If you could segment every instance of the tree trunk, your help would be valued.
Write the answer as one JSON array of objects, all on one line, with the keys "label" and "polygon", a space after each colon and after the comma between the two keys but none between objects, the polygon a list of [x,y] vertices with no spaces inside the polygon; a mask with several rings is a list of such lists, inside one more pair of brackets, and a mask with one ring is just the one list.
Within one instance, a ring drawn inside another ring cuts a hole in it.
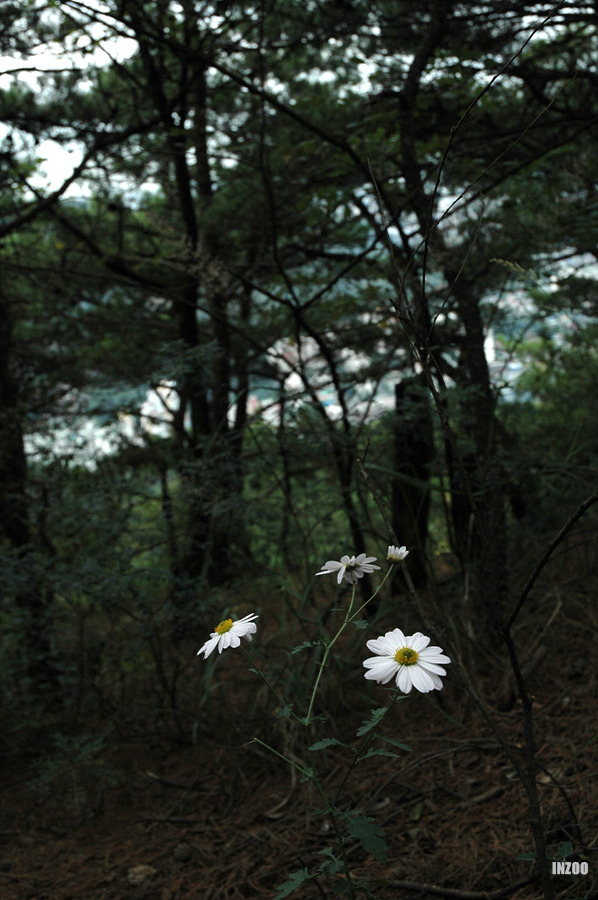
[{"label": "tree trunk", "polygon": [[427,579],[426,550],[430,504],[430,478],[434,449],[432,415],[428,390],[423,379],[417,376],[403,380],[395,386],[396,413],[394,429],[394,440],[391,525],[401,545],[406,545],[410,553],[409,570],[414,583],[418,587],[424,585]]},{"label": "tree trunk", "polygon": [[[16,551],[23,569],[27,569],[27,557],[31,550],[29,516],[27,492],[27,465],[20,416],[19,384],[12,370],[12,323],[9,309],[0,289],[0,532]],[[49,638],[50,610],[49,594],[45,592],[36,572],[37,566],[33,563],[26,587],[15,592],[16,603],[25,613],[25,648],[28,674],[39,694],[57,693],[58,681]]]},{"label": "tree trunk", "polygon": [[[414,118],[422,76],[441,41],[452,6],[451,0],[441,0],[436,7],[428,29],[415,53],[400,94],[399,109],[402,169],[410,202],[426,245],[426,255],[434,255],[455,300],[464,331],[461,362],[456,373],[461,391],[458,401],[458,418],[462,440],[455,440],[453,435],[446,435],[449,449],[448,468],[455,496],[453,524],[459,552],[471,572],[471,615],[477,637],[495,643],[500,633],[500,614],[506,590],[505,538],[506,520],[497,462],[495,435],[495,405],[484,348],[484,332],[478,296],[461,260],[467,258],[466,247],[460,255],[445,239],[439,221],[434,221],[434,196],[425,191],[417,149],[417,128]],[[431,378],[433,373],[428,346],[429,332],[416,329],[417,351]],[[421,294],[415,301],[419,308],[413,318],[414,325],[429,318],[424,272]],[[471,528],[465,507],[464,495],[470,512]]]}]

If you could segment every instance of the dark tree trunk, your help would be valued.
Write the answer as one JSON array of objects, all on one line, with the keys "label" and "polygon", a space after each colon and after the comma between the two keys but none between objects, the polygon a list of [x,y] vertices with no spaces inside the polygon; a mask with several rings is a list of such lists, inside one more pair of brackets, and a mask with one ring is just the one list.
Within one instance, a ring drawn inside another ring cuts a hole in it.
[{"label": "dark tree trunk", "polygon": [[473,285],[463,276],[457,280],[455,274],[455,295],[461,320],[465,330],[462,347],[463,365],[457,368],[467,376],[463,384],[464,396],[460,403],[460,416],[469,445],[462,454],[463,467],[469,486],[468,498],[472,517],[468,555],[474,602],[472,611],[490,643],[500,639],[502,617],[507,589],[506,538],[506,510],[504,484],[497,434],[495,403],[484,347],[484,333],[479,301]]},{"label": "dark tree trunk", "polygon": [[[462,359],[456,374],[461,393],[458,402],[459,438],[446,434],[449,450],[448,464],[452,487],[455,491],[453,510],[453,528],[459,554],[466,562],[470,576],[470,612],[476,637],[494,644],[500,636],[500,614],[506,589],[505,538],[506,525],[504,504],[497,467],[495,432],[495,405],[484,348],[484,333],[479,301],[474,285],[460,261],[467,258],[466,248],[460,253],[445,240],[440,220],[434,222],[434,197],[425,191],[417,149],[417,127],[414,116],[423,73],[440,44],[452,6],[451,0],[440,0],[411,63],[400,94],[399,109],[402,167],[411,205],[426,245],[426,253],[434,256],[454,298],[463,328]],[[418,331],[415,338],[421,361],[432,374],[428,350],[429,332]],[[413,325],[419,325],[429,317],[424,278]]]},{"label": "dark tree trunk", "polygon": [[[184,5],[186,49],[184,93],[179,98],[176,113],[168,97],[168,72],[164,69],[158,43],[150,39],[143,12],[136,4],[127,4],[127,14],[136,33],[149,93],[162,122],[185,246],[183,262],[186,270],[174,295],[173,311],[183,352],[183,374],[177,379],[182,411],[174,423],[186,456],[180,464],[188,501],[185,549],[180,549],[176,560],[177,608],[197,596],[198,578],[213,584],[226,582],[239,570],[240,547],[247,548],[242,516],[242,472],[241,457],[246,391],[238,391],[237,405],[241,407],[234,427],[228,419],[232,385],[231,329],[229,319],[230,285],[223,266],[218,228],[209,225],[209,210],[212,203],[213,191],[208,143],[209,107],[206,74],[209,63],[204,56],[194,4]],[[200,333],[197,316],[199,302],[210,318]],[[188,142],[194,144],[194,161],[188,153]],[[190,430],[185,428],[185,412],[190,413]],[[181,128],[186,134],[181,141]]]},{"label": "dark tree trunk", "polygon": [[[12,360],[12,323],[9,309],[0,289],[0,533],[16,551],[24,571],[28,565],[28,556],[33,549],[31,545],[27,491],[27,465],[20,416],[19,382],[13,371]],[[25,648],[27,656],[29,676],[39,694],[57,693],[58,683],[55,665],[53,661],[49,634],[50,618],[49,614],[51,594],[43,590],[34,563],[28,567],[31,571],[25,588],[20,587],[15,594],[15,601],[25,614]]]},{"label": "dark tree trunk", "polygon": [[[414,583],[418,587],[424,585],[427,579],[426,550],[430,504],[430,482],[431,466],[434,456],[434,444],[432,414],[428,389],[423,378],[415,376],[399,382],[395,387],[396,413],[393,438],[394,442],[392,489],[392,503],[391,524],[400,544],[406,546],[410,552],[409,570]],[[400,579],[400,570],[396,572]]]}]

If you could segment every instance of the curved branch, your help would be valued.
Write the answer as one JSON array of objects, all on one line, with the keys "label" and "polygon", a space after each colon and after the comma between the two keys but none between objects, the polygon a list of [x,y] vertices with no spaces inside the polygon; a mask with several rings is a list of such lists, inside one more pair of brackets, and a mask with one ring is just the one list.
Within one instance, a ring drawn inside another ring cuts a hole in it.
[{"label": "curved branch", "polygon": [[595,492],[582,503],[577,510],[568,520],[553,540],[549,544],[529,578],[518,601],[505,625],[505,631],[508,632],[512,627],[523,605],[534,585],[538,577],[548,562],[552,554],[574,525],[594,503],[598,502],[598,492]]}]

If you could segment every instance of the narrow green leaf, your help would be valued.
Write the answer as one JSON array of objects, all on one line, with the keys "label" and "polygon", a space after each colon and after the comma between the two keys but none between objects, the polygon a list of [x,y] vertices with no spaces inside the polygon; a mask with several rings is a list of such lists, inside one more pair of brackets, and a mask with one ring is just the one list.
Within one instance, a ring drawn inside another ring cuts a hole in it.
[{"label": "narrow green leaf", "polygon": [[381,756],[399,759],[403,758],[400,755],[388,750],[381,748],[376,749],[370,748],[364,756],[360,757],[360,762],[368,758],[375,756]]},{"label": "narrow green leaf", "polygon": [[300,652],[305,649],[312,647],[321,646],[323,641],[321,640],[310,641],[306,641],[297,646],[292,649],[291,653],[294,654]]},{"label": "narrow green leaf", "polygon": [[346,747],[348,746],[339,740],[335,738],[325,738],[311,745],[308,749],[311,751],[317,751],[334,745]]},{"label": "narrow green leaf", "polygon": [[381,740],[391,744],[391,745],[408,752],[412,752],[412,748],[400,741],[394,738],[378,735],[378,738]]}]

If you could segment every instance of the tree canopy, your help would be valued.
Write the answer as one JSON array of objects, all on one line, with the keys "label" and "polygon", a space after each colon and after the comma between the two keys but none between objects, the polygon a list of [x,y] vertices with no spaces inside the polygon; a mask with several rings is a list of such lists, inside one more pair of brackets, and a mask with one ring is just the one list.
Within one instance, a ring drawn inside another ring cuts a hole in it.
[{"label": "tree canopy", "polygon": [[[563,411],[570,397],[579,411],[591,399],[596,305],[596,12],[595,3],[449,2],[248,2],[179,0],[29,0],[0,9],[0,121],[1,353],[0,392],[3,552],[27,559],[38,575],[26,596],[8,577],[6,592],[23,609],[53,611],[57,595],[96,594],[97,569],[72,588],[81,571],[68,548],[75,536],[60,512],[77,479],[89,500],[94,529],[113,542],[116,523],[121,601],[134,614],[142,592],[138,560],[160,572],[160,604],[174,634],[186,622],[199,594],[267,565],[311,570],[313,551],[325,537],[340,548],[392,537],[413,547],[416,580],[431,578],[435,552],[450,549],[472,588],[470,614],[494,628],[508,587],[508,554],[517,521],[539,516],[545,484],[574,495],[595,476],[596,422],[578,411],[572,434]],[[85,460],[77,448],[91,427],[97,447]],[[55,167],[51,147],[70,153],[70,170]],[[385,521],[369,491],[385,496]],[[559,434],[546,457],[547,433]]]}]

